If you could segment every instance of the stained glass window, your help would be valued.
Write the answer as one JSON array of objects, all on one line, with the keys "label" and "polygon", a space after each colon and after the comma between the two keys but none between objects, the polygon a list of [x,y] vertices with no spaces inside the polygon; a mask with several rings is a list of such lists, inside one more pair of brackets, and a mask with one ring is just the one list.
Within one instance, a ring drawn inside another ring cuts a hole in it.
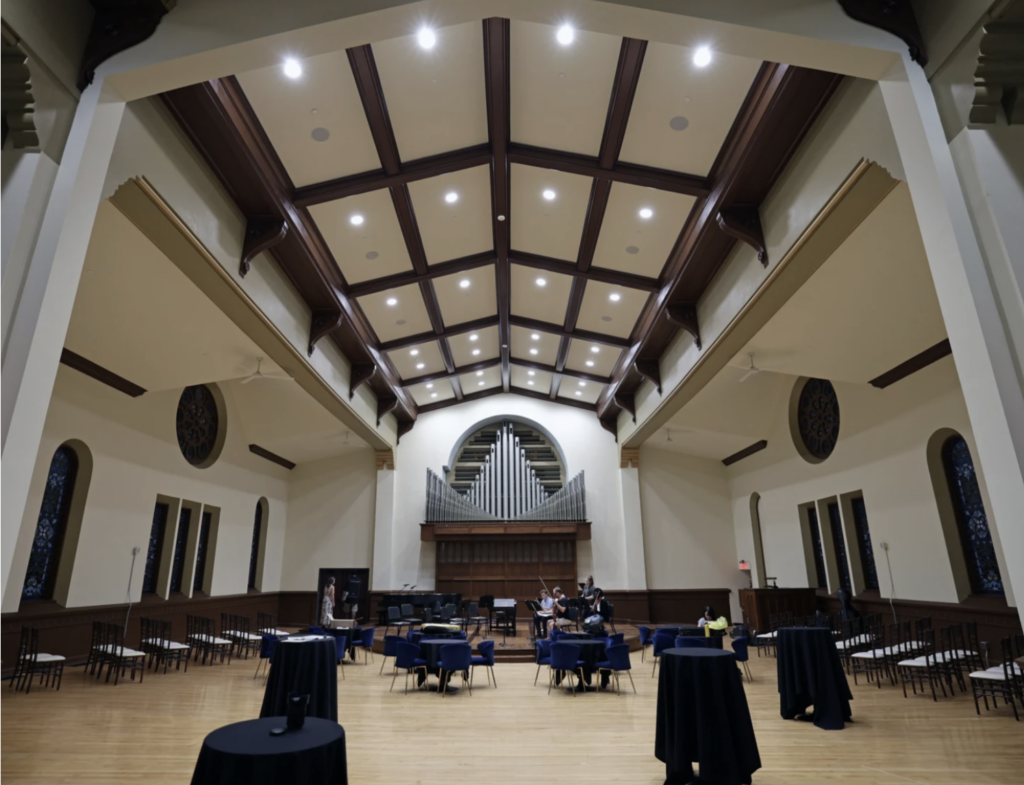
[{"label": "stained glass window", "polygon": [[865,589],[877,590],[879,586],[865,505],[863,497],[855,497],[850,500],[861,561]]},{"label": "stained glass window", "polygon": [[183,507],[180,512],[179,522],[173,555],[170,591],[180,593],[182,584],[185,558],[185,553],[188,536],[188,532],[191,515],[191,510]]},{"label": "stained glass window", "polygon": [[159,568],[170,505],[160,502],[156,502],[147,553],[146,564],[143,581],[143,593],[156,593]]},{"label": "stained glass window", "polygon": [[812,506],[807,508],[807,513],[809,524],[818,587],[823,588],[827,588],[828,582],[823,549],[818,520],[816,509]]},{"label": "stained glass window", "polygon": [[216,402],[210,389],[203,385],[185,387],[180,398],[176,415],[176,433],[181,452],[189,463],[196,466],[202,466],[210,457],[213,452],[219,430],[219,415]]},{"label": "stained glass window", "polygon": [[65,445],[57,449],[51,461],[24,583],[22,600],[43,600],[52,598],[54,585],[78,467],[77,456],[71,448]]},{"label": "stained glass window", "polygon": [[802,441],[809,454],[815,458],[823,460],[830,456],[837,443],[840,425],[840,414],[838,401],[835,389],[829,380],[811,378],[806,382],[799,397],[797,411],[797,426]]},{"label": "stained glass window", "polygon": [[257,503],[255,513],[250,558],[248,581],[248,588],[252,589],[256,587],[256,577],[262,520],[262,504]]},{"label": "stained glass window", "polygon": [[1005,594],[1003,584],[972,458],[966,441],[960,436],[953,436],[943,444],[942,457],[971,584],[972,592],[982,594]]},{"label": "stained glass window", "polygon": [[201,519],[200,533],[197,548],[197,553],[195,573],[193,583],[193,591],[202,591],[208,550],[211,521],[212,516],[210,512],[203,512]]},{"label": "stained glass window", "polygon": [[852,584],[840,511],[838,502],[831,502],[827,506],[835,556],[840,579],[840,586],[852,595]]}]

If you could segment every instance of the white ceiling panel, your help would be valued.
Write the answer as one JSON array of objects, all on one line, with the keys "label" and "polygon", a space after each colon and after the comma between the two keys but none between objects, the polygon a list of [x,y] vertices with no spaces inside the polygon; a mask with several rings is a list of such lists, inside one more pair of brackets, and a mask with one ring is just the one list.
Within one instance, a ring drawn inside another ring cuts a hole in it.
[{"label": "white ceiling panel", "polygon": [[418,285],[413,284],[358,298],[358,302],[380,341],[384,342],[416,334],[430,331],[432,327]]},{"label": "white ceiling panel", "polygon": [[579,329],[611,335],[623,338],[628,338],[648,298],[649,293],[596,281],[588,281],[577,323]]},{"label": "white ceiling panel", "polygon": [[455,398],[453,389],[450,382],[446,379],[442,379],[435,382],[431,382],[414,385],[407,388],[413,399],[418,406],[422,406],[430,404],[438,403]]},{"label": "white ceiling panel", "polygon": [[401,160],[407,161],[488,142],[483,61],[483,36],[480,22],[473,22],[455,26],[436,29],[436,44],[429,51],[418,45],[416,34],[373,44],[372,48]]},{"label": "white ceiling panel", "polygon": [[571,275],[564,275],[513,264],[511,268],[511,314],[561,325],[564,320],[573,279]]},{"label": "white ceiling panel", "polygon": [[448,339],[456,368],[473,363],[495,358],[500,356],[498,328],[494,326],[477,331],[455,335]]},{"label": "white ceiling panel", "polygon": [[575,338],[571,342],[566,367],[570,369],[602,376],[610,376],[621,353],[619,348]]},{"label": "white ceiling panel", "polygon": [[428,264],[434,264],[479,253],[493,249],[493,233],[491,215],[491,186],[489,166],[480,166],[410,183],[409,188]]},{"label": "white ceiling panel", "polygon": [[550,389],[552,374],[544,371],[527,368],[517,365],[513,362],[511,369],[510,382],[511,386],[518,387],[526,390],[548,394]]},{"label": "white ceiling panel", "polygon": [[555,366],[560,341],[560,337],[550,333],[539,331],[534,331],[513,325],[511,329],[511,353],[514,358]]},{"label": "white ceiling panel", "polygon": [[[592,178],[552,170],[514,164],[511,168],[511,241],[513,249],[564,260],[576,263],[593,182]],[[544,198],[547,191],[553,198]]]},{"label": "white ceiling panel", "polygon": [[563,377],[560,383],[558,394],[558,398],[566,398],[579,401],[590,404],[596,403],[605,385],[569,377]]},{"label": "white ceiling panel", "polygon": [[433,282],[443,321],[446,326],[452,326],[497,314],[494,265],[477,268],[461,273],[436,278]]},{"label": "white ceiling panel", "polygon": [[500,365],[490,368],[461,375],[459,378],[463,391],[465,395],[480,392],[502,386],[501,371]]},{"label": "white ceiling panel", "polygon": [[445,367],[437,341],[432,341],[397,350],[387,353],[402,379],[414,378],[425,374],[443,372]]}]

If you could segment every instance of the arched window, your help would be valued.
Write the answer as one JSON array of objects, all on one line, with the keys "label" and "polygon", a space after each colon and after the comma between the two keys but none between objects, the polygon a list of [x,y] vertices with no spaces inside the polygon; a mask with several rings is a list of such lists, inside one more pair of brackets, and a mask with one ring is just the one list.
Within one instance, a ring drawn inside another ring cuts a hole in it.
[{"label": "arched window", "polygon": [[1004,594],[1004,589],[977,477],[971,454],[965,439],[959,435],[950,436],[943,444],[941,455],[972,591],[981,594]]},{"label": "arched window", "polygon": [[77,455],[71,447],[63,445],[56,450],[50,464],[47,481],[36,529],[22,593],[22,600],[46,600],[52,598],[78,469]]},{"label": "arched window", "polygon": [[818,519],[817,512],[813,505],[807,507],[807,516],[809,525],[817,585],[818,588],[828,588],[828,583],[826,565]]},{"label": "arched window", "polygon": [[248,581],[248,589],[256,589],[257,568],[259,559],[259,552],[261,537],[261,532],[263,513],[263,503],[261,499],[256,505],[251,548]]}]

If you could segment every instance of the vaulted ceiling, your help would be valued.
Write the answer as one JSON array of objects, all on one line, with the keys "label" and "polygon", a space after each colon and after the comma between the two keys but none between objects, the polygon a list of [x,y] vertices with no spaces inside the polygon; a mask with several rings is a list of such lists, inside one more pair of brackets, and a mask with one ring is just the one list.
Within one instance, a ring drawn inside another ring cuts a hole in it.
[{"label": "vaulted ceiling", "polygon": [[375,389],[381,412],[392,411],[406,424],[422,412],[505,391],[592,409],[609,424],[643,378],[680,327],[696,330],[678,315],[695,303],[739,236],[729,209],[755,211],[839,80],[835,75],[676,46],[504,19],[488,19],[306,58],[167,93],[163,100],[249,220],[242,270],[264,249],[282,266],[313,312],[310,344],[328,336],[351,359],[354,377]]}]

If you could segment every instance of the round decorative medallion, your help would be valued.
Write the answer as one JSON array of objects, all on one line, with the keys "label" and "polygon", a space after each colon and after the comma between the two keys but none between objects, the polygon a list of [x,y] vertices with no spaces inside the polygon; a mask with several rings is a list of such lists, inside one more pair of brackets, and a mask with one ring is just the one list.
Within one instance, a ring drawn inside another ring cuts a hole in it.
[{"label": "round decorative medallion", "polygon": [[840,412],[837,396],[832,383],[827,380],[811,378],[807,380],[800,393],[796,414],[797,420],[797,431],[804,447],[811,457],[820,461],[829,457],[834,449],[838,438],[840,426]]},{"label": "round decorative medallion", "polygon": [[177,437],[180,449],[186,460],[194,466],[202,466],[210,460],[216,446],[220,420],[216,401],[210,389],[202,384],[185,388],[179,401],[176,418]]}]

